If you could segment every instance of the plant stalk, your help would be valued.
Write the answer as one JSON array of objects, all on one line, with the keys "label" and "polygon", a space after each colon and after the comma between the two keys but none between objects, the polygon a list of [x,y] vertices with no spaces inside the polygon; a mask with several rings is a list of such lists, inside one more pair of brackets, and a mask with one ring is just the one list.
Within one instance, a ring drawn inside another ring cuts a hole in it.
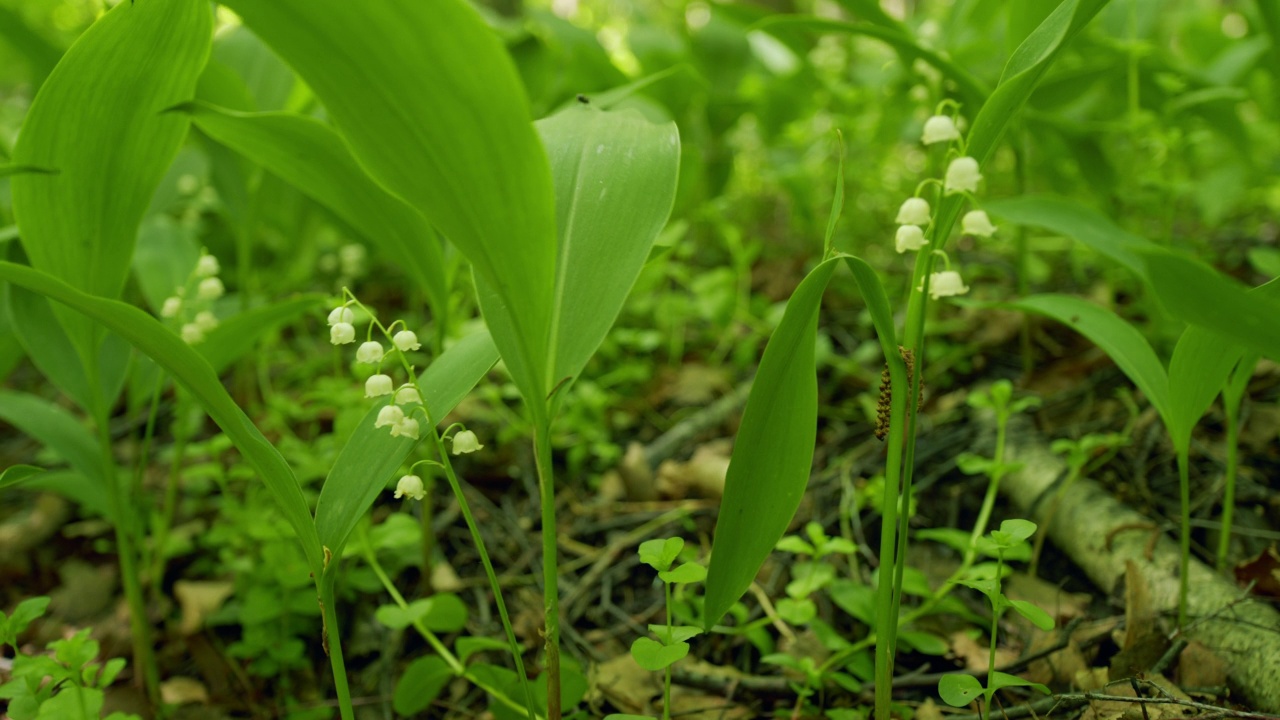
[{"label": "plant stalk", "polygon": [[549,432],[550,421],[544,416],[535,422],[535,459],[538,475],[542,526],[541,530],[543,559],[545,630],[545,643],[548,680],[547,687],[547,720],[561,720],[561,712],[558,579],[557,560],[557,534],[554,479]]},{"label": "plant stalk", "polygon": [[1190,536],[1190,502],[1189,463],[1189,448],[1184,444],[1177,450],[1181,514],[1179,580],[1177,626],[1180,631],[1185,626],[1187,618],[1187,603],[1189,587]]},{"label": "plant stalk", "polygon": [[[337,567],[335,559],[326,567],[317,586],[323,619],[323,643],[325,652],[329,657],[335,683],[335,690],[342,720],[354,720],[354,714],[342,650],[337,621],[336,604],[334,591]],[[328,557],[328,548],[324,550]]]}]

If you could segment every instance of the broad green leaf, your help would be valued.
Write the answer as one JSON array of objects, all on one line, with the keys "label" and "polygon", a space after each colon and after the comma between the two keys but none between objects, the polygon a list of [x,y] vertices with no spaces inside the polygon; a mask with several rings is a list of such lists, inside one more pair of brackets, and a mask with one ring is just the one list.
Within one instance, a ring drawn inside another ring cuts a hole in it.
[{"label": "broad green leaf", "polygon": [[1037,690],[1046,695],[1051,694],[1050,689],[1043,684],[1031,681],[1011,674],[998,671],[993,671],[991,679],[991,684],[987,691],[992,694],[1001,689],[1008,687],[1030,687]]},{"label": "broad green leaf", "polygon": [[392,0],[371,4],[332,0],[232,0],[224,3],[301,75],[323,104],[360,164],[383,186],[418,210],[463,253],[515,322],[508,327],[492,327],[495,340],[524,395],[532,402],[545,396],[545,354],[555,263],[555,201],[549,165],[534,130],[519,77],[500,41],[471,6],[462,0]]},{"label": "broad green leaf", "polygon": [[879,277],[873,268],[863,260],[855,256],[844,256],[847,265],[852,272],[864,302],[867,306],[883,352],[889,364],[905,368],[897,342],[891,307]]},{"label": "broad green leaf", "polygon": [[294,89],[296,78],[288,66],[248,29],[242,26],[226,27],[219,32],[213,43],[211,58],[230,70],[239,77],[252,99],[252,109],[263,111],[275,111],[284,110]]},{"label": "broad green leaf", "polygon": [[4,39],[4,44],[20,53],[25,58],[27,65],[27,73],[25,77],[33,88],[39,88],[58,62],[62,54],[62,50],[47,39],[27,22],[19,10],[6,6],[0,6],[0,38]]},{"label": "broad green leaf", "polygon": [[1175,447],[1185,450],[1189,447],[1192,431],[1222,389],[1233,367],[1239,362],[1245,351],[1242,346],[1204,327],[1192,325],[1186,328],[1175,346],[1169,367],[1170,407],[1170,435]]},{"label": "broad green leaf", "polygon": [[[320,542],[338,556],[355,525],[385,488],[392,475],[404,462],[419,440],[391,436],[389,428],[374,428],[378,412],[391,401],[385,398],[369,410],[343,449],[325,481],[316,507],[315,526]],[[464,338],[441,354],[419,377],[419,386],[431,417],[440,422],[484,376],[497,360],[497,351],[489,335],[482,332]],[[430,435],[421,412],[415,412],[424,438]]]},{"label": "broad green leaf", "polygon": [[103,466],[102,455],[96,439],[86,427],[68,411],[38,396],[0,389],[0,418],[30,437],[48,447],[77,472],[105,487],[107,482]]},{"label": "broad green leaf", "polygon": [[1147,279],[1141,252],[1155,247],[1152,243],[1122,229],[1105,216],[1070,199],[1054,196],[1029,195],[983,202],[983,209],[1010,222],[1021,225],[1041,227],[1057,234],[1077,240],[1102,255],[1126,267],[1139,277]]},{"label": "broad green leaf", "polygon": [[217,327],[207,333],[204,340],[194,347],[209,363],[216,372],[221,372],[254,348],[262,336],[282,325],[299,317],[309,311],[320,308],[323,298],[319,295],[304,295],[268,305],[260,306],[221,321]]},{"label": "broad green leaf", "polygon": [[24,481],[37,476],[45,472],[44,468],[33,466],[20,464],[11,466],[0,472],[0,489],[2,489],[20,484]]},{"label": "broad green leaf", "polygon": [[1201,263],[1170,252],[1153,251],[1144,254],[1149,280],[1161,302],[1170,313],[1189,323],[1202,326],[1275,360],[1280,360],[1280,299],[1270,289],[1274,286],[1280,287],[1280,282],[1274,280],[1263,287],[1270,290],[1263,293],[1250,293],[1248,288]]},{"label": "broad green leaf", "polygon": [[664,641],[675,642],[679,642],[686,641],[704,633],[703,629],[695,626],[669,626],[661,624],[649,624],[647,627],[649,631]]},{"label": "broad green leaf", "polygon": [[436,632],[455,632],[465,625],[467,614],[467,608],[457,596],[450,593],[440,593],[427,598],[418,599],[411,602],[404,609],[397,605],[386,605],[379,607],[375,614],[377,621],[391,629],[400,630],[420,621],[429,630]]},{"label": "broad green leaf", "polygon": [[91,477],[72,469],[50,470],[28,480],[26,484],[28,489],[57,494],[74,502],[87,514],[97,515],[110,520],[114,520],[109,497],[109,490],[99,475]]},{"label": "broad green leaf", "polygon": [[673,569],[660,572],[659,576],[665,583],[682,584],[701,582],[707,577],[707,571],[703,566],[695,562],[690,562],[679,566]]},{"label": "broad green leaf", "polygon": [[898,642],[907,648],[925,654],[939,656],[946,655],[951,649],[950,643],[944,639],[932,633],[921,631],[899,631],[897,638]]},{"label": "broad green leaf", "polygon": [[29,165],[21,165],[7,164],[5,165],[0,165],[0,178],[23,174],[25,173],[44,174],[52,175],[57,174],[57,170]]},{"label": "broad green leaf", "polygon": [[[144,3],[120,3],[87,29],[64,55],[32,103],[14,151],[14,163],[56,169],[56,175],[26,174],[12,178],[13,209],[31,265],[91,294],[115,298],[128,275],[136,231],[155,190],[186,134],[188,123],[185,117],[162,114],[162,109],[190,98],[211,46],[212,16],[209,4],[198,0],[150,0]],[[88,322],[80,320],[70,334],[86,358],[93,351]]]},{"label": "broad green leaf", "polygon": [[661,572],[667,570],[683,548],[684,540],[680,537],[670,537],[672,538],[650,540],[641,543],[638,549],[640,561]]},{"label": "broad green leaf", "polygon": [[1152,348],[1139,331],[1115,314],[1083,299],[1063,295],[1045,294],[1030,297],[1007,304],[1011,307],[1044,315],[1070,326],[1087,337],[1107,353],[1116,364],[1143,393],[1160,414],[1166,425],[1170,425],[1168,378],[1164,367]]},{"label": "broad green leaf", "polygon": [[674,202],[680,153],[679,135],[675,123],[653,124],[634,110],[606,111],[580,104],[535,123],[548,155],[554,181],[557,217],[558,247],[548,352],[546,387],[551,389],[565,378],[576,378],[612,326],[647,257],[655,237],[665,224]]},{"label": "broad green leaf", "polygon": [[392,705],[397,714],[404,716],[416,716],[427,709],[454,676],[453,672],[445,660],[436,655],[426,655],[415,660],[406,668],[396,684]]},{"label": "broad green leaf", "polygon": [[295,477],[285,460],[230,397],[217,375],[203,358],[173,333],[143,311],[121,302],[90,296],[36,269],[0,261],[0,279],[44,295],[73,309],[104,325],[153,359],[198,400],[209,415],[237,446],[245,460],[256,470],[276,498],[286,519],[297,534],[313,572],[319,573],[323,568],[321,549],[308,506]]},{"label": "broad green leaf", "polygon": [[166,214],[153,214],[145,219],[139,229],[132,264],[135,278],[149,307],[158,315],[165,300],[175,294],[175,289],[184,286],[200,258],[200,248],[193,229]]},{"label": "broad green leaf", "polygon": [[711,628],[744,593],[792,519],[809,480],[817,431],[817,386],[815,358],[817,315],[824,291],[838,263],[834,258],[815,267],[795,290],[763,356],[747,402],[726,477],[725,489],[715,533],[706,586],[705,627]]},{"label": "broad green leaf", "polygon": [[970,675],[954,674],[942,676],[938,688],[939,694],[943,701],[954,707],[965,707],[983,694],[983,688],[981,682],[976,678]]},{"label": "broad green leaf", "polygon": [[1052,630],[1055,625],[1053,618],[1045,611],[1032,603],[1028,601],[1020,600],[1008,600],[1009,606],[1037,627],[1045,631]]},{"label": "broad green leaf", "polygon": [[403,267],[426,294],[437,319],[447,314],[448,295],[444,261],[439,240],[422,215],[375,183],[353,158],[342,137],[328,125],[313,119],[286,113],[240,113],[197,102],[181,106],[200,130],[281,178],[326,207],[382,249],[388,260]]},{"label": "broad green leaf", "polygon": [[506,642],[493,637],[481,636],[464,636],[458,638],[455,644],[455,652],[460,663],[466,664],[468,660],[473,654],[487,650],[507,652],[510,648]]},{"label": "broad green leaf", "polygon": [[4,618],[3,630],[0,634],[0,641],[12,640],[25,631],[32,621],[42,616],[51,602],[51,598],[47,596],[38,596],[21,601],[15,608],[11,614],[6,617],[3,612],[0,612],[0,618]]},{"label": "broad green leaf", "polygon": [[651,672],[661,670],[668,667],[686,656],[691,648],[686,642],[675,642],[670,645],[666,645],[647,637],[640,637],[634,641],[630,651],[632,656],[640,667]]},{"label": "broad green leaf", "polygon": [[1037,526],[1034,522],[1023,519],[1008,519],[1001,522],[1000,531],[1019,541],[1028,539],[1036,532]]}]

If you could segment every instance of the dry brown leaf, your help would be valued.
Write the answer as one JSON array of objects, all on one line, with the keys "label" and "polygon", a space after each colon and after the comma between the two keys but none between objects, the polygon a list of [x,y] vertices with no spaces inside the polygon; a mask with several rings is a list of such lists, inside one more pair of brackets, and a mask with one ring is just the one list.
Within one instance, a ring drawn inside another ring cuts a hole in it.
[{"label": "dry brown leaf", "polygon": [[436,562],[432,564],[430,583],[432,588],[437,592],[446,592],[457,593],[465,587],[463,582],[457,573],[448,562]]},{"label": "dry brown leaf", "polygon": [[194,678],[179,676],[168,679],[160,684],[161,699],[165,705],[180,705],[197,703],[206,705],[209,701],[209,694],[204,684]]},{"label": "dry brown leaf", "polygon": [[1188,644],[1179,657],[1178,671],[1180,685],[1188,687],[1221,687],[1226,685],[1229,667],[1227,662],[1203,644],[1193,641]]},{"label": "dry brown leaf", "polygon": [[625,488],[625,496],[632,501],[651,501],[658,498],[658,490],[652,470],[649,466],[644,447],[641,443],[632,442],[628,446],[625,456],[615,469],[617,474]]},{"label": "dry brown leaf", "polygon": [[1253,594],[1275,598],[1280,596],[1280,556],[1274,544],[1256,557],[1238,564],[1234,569],[1234,574],[1237,582],[1243,587],[1253,583]]},{"label": "dry brown leaf", "polygon": [[711,367],[694,363],[687,363],[680,366],[675,379],[670,388],[670,400],[676,404],[690,406],[705,405],[720,397],[731,386],[728,372],[724,368]]},{"label": "dry brown leaf", "polygon": [[749,708],[719,695],[710,695],[698,690],[681,687],[673,687],[671,699],[671,715],[682,719],[699,720],[743,720],[759,717]]},{"label": "dry brown leaf", "polygon": [[914,720],[942,720],[944,717],[941,710],[932,698],[927,698],[916,710],[914,716]]},{"label": "dry brown leaf", "polygon": [[592,694],[597,693],[605,698],[621,712],[632,714],[642,714],[649,711],[651,702],[662,691],[657,679],[660,675],[650,672],[640,667],[629,653],[624,653],[604,663],[593,666],[590,681]]},{"label": "dry brown leaf", "polygon": [[703,444],[696,449],[692,458],[686,462],[664,461],[658,469],[657,488],[661,496],[673,499],[696,498],[717,499],[722,498],[732,445],[728,441],[718,440]]},{"label": "dry brown leaf", "polygon": [[232,594],[234,590],[234,584],[229,581],[196,581],[180,580],[174,583],[174,595],[179,603],[182,617],[179,629],[184,636],[194,635],[202,628],[206,617],[219,609]]},{"label": "dry brown leaf", "polygon": [[[966,632],[957,632],[950,635],[951,647],[951,652],[959,659],[963,661],[967,670],[984,672],[989,669],[990,653],[989,646],[974,639]],[[1008,665],[1017,659],[1017,653],[1005,648],[998,647],[996,653],[995,660],[997,668]]]},{"label": "dry brown leaf", "polygon": [[1047,612],[1061,623],[1084,615],[1091,601],[1091,596],[1084,593],[1071,593],[1064,590],[1059,586],[1020,572],[1012,575],[1003,581],[1002,591],[1011,599],[1029,601]]},{"label": "dry brown leaf", "polygon": [[1157,631],[1156,622],[1158,616],[1152,606],[1148,584],[1135,563],[1131,560],[1125,560],[1125,616],[1126,622],[1125,635],[1120,647],[1124,649],[1133,648],[1140,638],[1146,638]]}]

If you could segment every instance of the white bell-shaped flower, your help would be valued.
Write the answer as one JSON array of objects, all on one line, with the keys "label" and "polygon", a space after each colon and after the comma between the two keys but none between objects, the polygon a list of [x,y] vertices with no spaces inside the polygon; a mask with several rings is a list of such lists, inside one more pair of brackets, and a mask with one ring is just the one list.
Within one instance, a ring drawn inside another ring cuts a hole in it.
[{"label": "white bell-shaped flower", "polygon": [[180,333],[182,340],[189,345],[193,345],[204,341],[204,333],[200,326],[194,322],[184,324],[181,328]]},{"label": "white bell-shaped flower", "polygon": [[915,225],[903,225],[899,227],[895,236],[895,248],[898,253],[904,253],[908,251],[917,251],[929,242],[925,238],[922,229]]},{"label": "white bell-shaped flower", "polygon": [[394,344],[400,351],[405,352],[420,349],[421,346],[415,333],[408,330],[403,330],[394,334],[393,341]]},{"label": "white bell-shaped flower", "polygon": [[409,417],[404,417],[391,428],[391,437],[405,437],[415,439],[419,439],[419,425],[416,419]]},{"label": "white bell-shaped flower", "polygon": [[216,277],[207,277],[200,282],[197,289],[197,297],[203,301],[216,300],[224,294],[225,288],[221,280]]},{"label": "white bell-shaped flower", "polygon": [[353,324],[346,322],[339,322],[332,325],[331,330],[331,343],[335,345],[348,344],[354,342],[355,336],[355,330]]},{"label": "white bell-shaped flower", "polygon": [[964,284],[959,273],[955,271],[947,270],[946,271],[930,273],[929,292],[931,299],[937,300],[942,297],[946,297],[960,295],[968,292],[969,287]]},{"label": "white bell-shaped flower", "polygon": [[217,275],[220,271],[220,266],[216,257],[207,254],[201,256],[198,261],[196,268],[196,276],[207,278]]},{"label": "white bell-shaped flower", "polygon": [[368,341],[361,344],[357,350],[356,356],[356,360],[361,363],[376,364],[382,360],[384,353],[382,346],[376,341]]},{"label": "white bell-shaped flower", "polygon": [[398,389],[395,394],[394,401],[397,405],[418,404],[423,404],[420,395],[416,387],[411,384],[407,384]]},{"label": "white bell-shaped flower", "polygon": [[949,142],[960,138],[960,134],[953,120],[948,116],[936,115],[931,117],[925,122],[922,135],[922,143],[928,145],[943,142]]},{"label": "white bell-shaped flower", "polygon": [[161,317],[168,318],[172,318],[178,316],[182,308],[182,299],[177,296],[171,296],[164,300],[160,313]]},{"label": "white bell-shaped flower", "polygon": [[906,200],[899,209],[895,222],[901,225],[927,226],[930,222],[931,212],[929,203],[924,198],[913,197]]},{"label": "white bell-shaped flower", "polygon": [[982,178],[977,160],[971,157],[966,156],[957,158],[951,161],[947,169],[944,182],[945,192],[949,194],[961,192],[976,192],[978,185]]},{"label": "white bell-shaped flower", "polygon": [[389,375],[381,374],[375,374],[367,379],[365,385],[365,397],[370,398],[393,394],[393,382]]},{"label": "white bell-shaped flower", "polygon": [[375,423],[375,428],[380,428],[389,426],[393,427],[393,435],[394,433],[394,427],[405,418],[404,412],[397,405],[388,405],[380,410]]},{"label": "white bell-shaped flower", "polygon": [[965,214],[962,219],[962,233],[980,237],[991,237],[995,233],[997,229],[991,222],[987,214],[981,210],[974,210]]},{"label": "white bell-shaped flower", "polygon": [[350,324],[354,322],[354,313],[349,307],[341,306],[333,309],[328,316],[328,324],[331,326],[341,323]]},{"label": "white bell-shaped flower", "polygon": [[211,331],[216,328],[219,322],[216,316],[211,311],[200,311],[195,317],[193,321],[202,332],[206,333]]},{"label": "white bell-shaped flower", "polygon": [[397,499],[404,497],[408,497],[414,500],[422,500],[425,496],[425,489],[423,481],[419,476],[413,475],[406,475],[401,477],[397,484],[394,496]]},{"label": "white bell-shaped flower", "polygon": [[474,452],[484,447],[479,442],[475,433],[469,430],[463,430],[454,435],[452,441],[452,454],[457,455]]}]

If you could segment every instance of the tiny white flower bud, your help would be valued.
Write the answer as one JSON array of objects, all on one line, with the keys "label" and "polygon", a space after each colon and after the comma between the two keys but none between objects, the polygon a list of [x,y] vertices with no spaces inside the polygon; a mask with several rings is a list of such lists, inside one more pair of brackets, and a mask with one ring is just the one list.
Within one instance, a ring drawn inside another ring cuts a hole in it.
[{"label": "tiny white flower bud", "polygon": [[895,249],[900,254],[909,251],[915,251],[920,249],[925,245],[929,243],[920,227],[913,225],[903,225],[898,228],[895,238]]},{"label": "tiny white flower bud", "polygon": [[340,322],[332,325],[331,330],[331,343],[335,345],[347,344],[354,342],[355,336],[355,330],[352,324],[345,322]]},{"label": "tiny white flower bud", "polygon": [[382,374],[376,374],[366,379],[365,390],[366,390],[365,397],[370,398],[392,394],[393,390],[393,384],[392,380],[388,375]]},{"label": "tiny white flower bud", "polygon": [[220,265],[216,257],[207,254],[201,256],[198,261],[196,268],[196,276],[208,278],[217,275],[220,271]]},{"label": "tiny white flower bud", "polygon": [[479,442],[475,433],[469,430],[463,430],[454,435],[452,442],[452,454],[457,455],[474,452],[484,447]]},{"label": "tiny white flower bud", "polygon": [[211,311],[201,311],[194,317],[194,324],[203,332],[210,332],[218,326],[218,319]]},{"label": "tiny white flower bud", "polygon": [[181,328],[180,333],[183,341],[190,345],[193,345],[204,341],[204,333],[198,324],[192,322],[184,324]]},{"label": "tiny white flower bud", "polygon": [[927,145],[942,142],[947,142],[959,139],[960,135],[955,123],[949,116],[936,115],[931,117],[925,122],[922,135],[922,143]]},{"label": "tiny white flower bud", "polygon": [[395,394],[394,401],[398,405],[413,404],[423,404],[417,388],[413,385],[407,384],[398,389]]},{"label": "tiny white flower bud", "polygon": [[931,213],[929,203],[923,198],[914,197],[906,200],[901,206],[896,218],[895,222],[901,225],[907,225],[928,226]]},{"label": "tiny white flower bud", "polygon": [[354,322],[354,314],[352,310],[344,305],[333,309],[328,316],[328,324],[331,326],[341,323],[345,323],[349,324]]},{"label": "tiny white flower bud", "polygon": [[406,418],[403,412],[397,405],[388,405],[380,410],[375,423],[375,428],[380,428],[388,426],[393,427]]},{"label": "tiny white flower bud", "polygon": [[419,425],[417,420],[409,417],[405,417],[394,425],[391,430],[391,437],[406,437],[414,439],[419,439]]},{"label": "tiny white flower bud", "polygon": [[930,273],[929,286],[930,298],[936,300],[942,297],[946,297],[960,295],[968,292],[969,287],[964,284],[958,272],[950,270],[946,271]]},{"label": "tiny white flower bud", "polygon": [[408,330],[403,330],[394,334],[393,342],[398,349],[403,352],[420,349],[421,346],[415,333]]},{"label": "tiny white flower bud", "polygon": [[422,500],[425,495],[424,483],[420,477],[415,475],[405,475],[398,481],[394,496],[397,499],[401,498],[406,496],[414,500]]},{"label": "tiny white flower bud", "polygon": [[220,279],[216,277],[207,277],[198,284],[197,297],[201,300],[214,300],[220,297],[224,294],[225,290],[224,286]]},{"label": "tiny white flower bud", "polygon": [[382,360],[384,352],[382,346],[377,341],[369,341],[360,345],[356,354],[356,360],[361,363],[376,364]]},{"label": "tiny white flower bud", "polygon": [[997,229],[991,222],[987,214],[981,210],[974,210],[965,214],[962,219],[962,233],[980,237],[991,237],[995,233]]},{"label": "tiny white flower bud", "polygon": [[971,157],[958,157],[951,161],[947,169],[944,182],[945,192],[949,194],[960,192],[975,192],[982,177],[980,173],[978,161]]},{"label": "tiny white flower bud", "polygon": [[182,298],[175,296],[171,296],[164,300],[160,314],[165,318],[171,318],[175,317],[181,312],[182,306]]}]

